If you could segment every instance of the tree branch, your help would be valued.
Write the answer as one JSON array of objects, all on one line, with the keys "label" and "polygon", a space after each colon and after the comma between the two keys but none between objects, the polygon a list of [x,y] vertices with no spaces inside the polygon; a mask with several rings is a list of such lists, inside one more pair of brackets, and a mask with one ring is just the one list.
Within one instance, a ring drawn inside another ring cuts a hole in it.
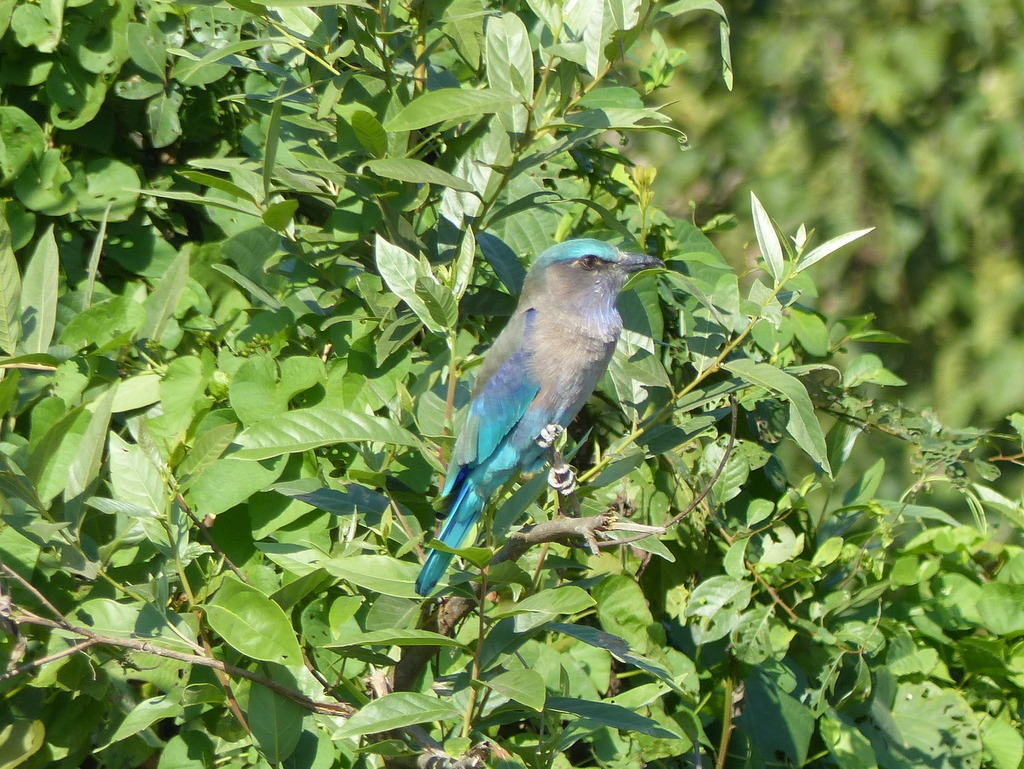
[{"label": "tree branch", "polygon": [[[25,624],[62,630],[87,639],[73,647],[73,651],[82,651],[96,645],[116,647],[209,668],[236,678],[243,678],[261,685],[293,701],[312,712],[347,717],[356,712],[356,708],[347,704],[314,700],[261,674],[232,665],[211,657],[179,651],[158,646],[147,640],[106,636],[85,627],[76,626],[64,621],[51,620],[22,609],[12,608],[8,615],[18,625]],[[15,673],[22,673],[65,655],[59,654],[37,660],[21,666]],[[10,676],[5,674],[0,680]]]}]

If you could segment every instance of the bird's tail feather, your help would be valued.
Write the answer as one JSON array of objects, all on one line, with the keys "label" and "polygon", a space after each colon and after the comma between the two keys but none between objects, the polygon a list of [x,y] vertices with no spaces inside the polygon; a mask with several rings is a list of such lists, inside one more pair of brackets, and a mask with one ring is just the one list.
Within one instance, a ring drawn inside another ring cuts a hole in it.
[{"label": "bird's tail feather", "polygon": [[[480,516],[485,504],[485,497],[468,481],[459,491],[440,533],[437,538],[449,547],[457,549],[463,545],[468,534]],[[431,592],[445,572],[453,558],[453,554],[431,549],[414,586],[420,596],[425,596]]]}]

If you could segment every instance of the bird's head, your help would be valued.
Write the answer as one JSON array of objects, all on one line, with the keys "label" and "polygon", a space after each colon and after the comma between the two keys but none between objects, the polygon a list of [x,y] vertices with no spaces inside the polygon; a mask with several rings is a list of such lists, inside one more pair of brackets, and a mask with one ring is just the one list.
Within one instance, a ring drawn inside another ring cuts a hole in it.
[{"label": "bird's head", "polygon": [[623,251],[603,241],[590,238],[580,238],[565,241],[547,249],[537,258],[528,275],[524,293],[543,293],[551,296],[557,300],[573,304],[582,303],[588,305],[613,307],[616,297],[631,275],[642,270],[662,266],[662,261],[648,255]]}]

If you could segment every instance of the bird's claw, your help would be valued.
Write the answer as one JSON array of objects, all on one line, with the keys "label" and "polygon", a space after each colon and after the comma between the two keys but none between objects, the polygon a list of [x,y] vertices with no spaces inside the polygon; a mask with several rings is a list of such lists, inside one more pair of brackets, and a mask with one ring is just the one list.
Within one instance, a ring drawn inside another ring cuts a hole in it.
[{"label": "bird's claw", "polygon": [[547,449],[551,448],[558,439],[564,433],[564,429],[561,425],[555,424],[549,424],[542,429],[535,442],[542,448]]},{"label": "bird's claw", "polygon": [[566,464],[560,464],[552,467],[548,475],[548,484],[563,496],[567,496],[573,493],[577,487],[575,474],[572,467]]}]

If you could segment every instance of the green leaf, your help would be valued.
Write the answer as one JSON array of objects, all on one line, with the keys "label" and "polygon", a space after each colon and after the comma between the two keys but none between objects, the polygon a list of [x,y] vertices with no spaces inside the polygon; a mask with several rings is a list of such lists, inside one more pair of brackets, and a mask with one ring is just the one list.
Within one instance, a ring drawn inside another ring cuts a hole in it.
[{"label": "green leaf", "polygon": [[388,146],[387,134],[380,122],[370,111],[360,109],[353,112],[350,118],[350,122],[357,141],[376,158],[382,158],[387,154]]},{"label": "green leaf", "polygon": [[452,291],[445,286],[438,283],[431,275],[427,277],[417,277],[415,284],[416,293],[429,315],[440,328],[453,328],[458,318],[458,306]]},{"label": "green leaf", "polygon": [[38,3],[19,4],[11,17],[10,27],[19,45],[23,47],[33,46],[43,53],[51,53],[55,51],[60,40],[63,20],[64,0],[42,0]]},{"label": "green leaf", "polygon": [[90,486],[100,475],[104,447],[117,391],[120,385],[116,384],[111,386],[95,400],[95,407],[80,441],[74,458],[67,469],[67,482],[63,490],[67,498],[72,499],[86,492]]},{"label": "green leaf", "polygon": [[21,337],[20,311],[21,301],[21,280],[11,241],[11,233],[5,217],[0,214],[0,350],[12,356]]},{"label": "green leaf", "polygon": [[831,476],[831,470],[827,457],[827,448],[823,431],[815,415],[813,405],[803,384],[796,378],[768,364],[754,362],[748,359],[737,359],[724,364],[725,368],[731,371],[747,382],[780,394],[788,400],[790,405],[787,430],[801,448]]},{"label": "green leaf", "polygon": [[41,501],[48,502],[64,490],[68,481],[69,468],[74,464],[79,445],[88,428],[90,414],[82,407],[77,407],[66,414],[51,427],[33,449],[26,468],[27,474],[35,481],[38,494]]},{"label": "green leaf", "polygon": [[873,227],[849,232],[834,238],[821,245],[816,247],[799,258],[796,265],[796,272],[801,272],[821,260],[848,244],[872,232],[876,228]]},{"label": "green leaf", "polygon": [[470,193],[475,192],[474,187],[464,180],[449,173],[419,160],[412,158],[382,158],[369,161],[364,164],[364,168],[380,176],[405,182],[419,184],[435,184]]},{"label": "green leaf", "polygon": [[462,643],[450,637],[431,631],[408,628],[404,629],[386,629],[368,632],[360,630],[350,639],[343,638],[324,645],[327,649],[342,649],[354,646],[437,646],[461,648],[466,648]]},{"label": "green leaf", "polygon": [[73,185],[76,191],[78,214],[93,221],[107,220],[113,222],[126,221],[134,211],[141,183],[137,173],[131,166],[112,158],[100,158],[83,165],[75,165],[73,169]]},{"label": "green leaf", "polygon": [[19,201],[28,209],[50,216],[62,216],[72,211],[76,206],[75,194],[71,187],[72,175],[62,161],[60,150],[55,149],[47,149],[38,160],[33,161],[14,181],[14,191]]},{"label": "green leaf", "polygon": [[559,55],[582,64],[592,77],[601,78],[608,63],[605,51],[617,32],[625,31],[634,27],[639,19],[640,0],[584,0],[573,4],[564,11],[566,24],[573,30],[579,30],[582,40],[574,47],[581,47],[580,55],[572,55],[572,44],[556,47]]},{"label": "green leaf", "polygon": [[684,692],[676,683],[669,671],[657,663],[633,652],[625,639],[594,627],[553,622],[549,622],[546,627],[550,630],[567,635],[597,648],[603,649],[620,661],[646,671],[660,680],[679,693]]},{"label": "green leaf", "polygon": [[985,722],[982,732],[982,739],[986,752],[991,756],[994,769],[1018,769],[1024,759],[1024,740],[1017,728],[1008,718],[991,718]]},{"label": "green leaf", "polygon": [[146,407],[160,400],[159,388],[161,377],[155,372],[144,372],[134,376],[130,376],[119,381],[112,409],[116,413],[120,413]]},{"label": "green leaf", "polygon": [[262,218],[263,223],[269,227],[279,232],[285,232],[292,222],[299,203],[295,198],[276,202],[268,206],[263,213]]},{"label": "green leaf", "polygon": [[11,106],[0,106],[0,183],[6,184],[16,178],[31,162],[40,158],[46,147],[46,141],[42,129],[27,113],[17,107]]},{"label": "green leaf", "polygon": [[151,145],[156,148],[166,147],[174,143],[182,134],[182,128],[180,118],[180,111],[184,101],[184,95],[178,88],[164,91],[151,98],[146,107],[146,114]]},{"label": "green leaf", "polygon": [[251,658],[288,665],[300,665],[302,660],[302,654],[290,621],[281,607],[255,588],[245,584],[230,576],[225,578],[212,601],[207,603],[204,608],[209,624],[232,648]]},{"label": "green leaf", "polygon": [[174,718],[184,713],[181,703],[168,699],[167,695],[159,695],[140,702],[126,714],[124,718],[105,739],[101,739],[101,744],[95,748],[98,751],[138,733],[150,727],[158,720]]},{"label": "green leaf", "polygon": [[408,692],[395,692],[371,701],[360,710],[349,718],[335,734],[335,740],[369,734],[380,733],[430,721],[460,718],[460,713],[450,702],[423,694]]},{"label": "green leaf", "polygon": [[980,766],[982,743],[975,712],[955,689],[944,688],[931,681],[901,683],[896,690],[891,715],[892,732],[879,727],[878,719],[866,720],[861,726],[871,741],[880,767],[899,769],[960,769]]},{"label": "green leaf", "polygon": [[260,421],[242,431],[234,442],[242,448],[231,455],[235,459],[264,459],[338,443],[357,442],[376,442],[395,445],[415,446],[418,442],[414,436],[388,419],[326,407],[312,407],[292,411]]},{"label": "green leaf", "polygon": [[28,353],[46,353],[53,338],[56,322],[59,275],[59,256],[51,224],[39,239],[26,267],[21,294],[21,326],[24,337],[22,347]]},{"label": "green leaf", "polygon": [[840,769],[878,769],[876,758],[870,742],[858,729],[839,716],[829,713],[821,718],[819,729],[823,740],[828,748],[831,755]]},{"label": "green leaf", "polygon": [[227,423],[213,427],[200,435],[194,442],[190,450],[176,469],[176,475],[180,484],[187,484],[190,477],[201,475],[212,463],[220,458],[233,440],[239,427],[233,423]]},{"label": "green leaf", "polygon": [[905,386],[907,382],[886,369],[880,358],[872,353],[864,353],[853,358],[847,365],[843,374],[844,384],[848,389],[867,383],[876,384],[883,386]]},{"label": "green leaf", "polygon": [[785,271],[783,250],[773,223],[757,197],[751,192],[751,203],[754,227],[757,240],[768,271],[772,277],[776,287],[780,285],[785,276]]},{"label": "green leaf", "polygon": [[45,743],[46,730],[43,721],[37,720],[20,719],[0,728],[0,769],[14,769],[25,764],[29,758],[38,752]]},{"label": "green leaf", "polygon": [[[589,609],[595,605],[595,599],[582,589],[571,584],[559,587],[543,590],[516,603],[501,607],[495,612],[495,616],[531,615],[527,620],[530,627],[534,627],[560,615],[573,615]],[[518,621],[517,628],[524,629]]]},{"label": "green leaf", "polygon": [[691,625],[691,631],[697,644],[709,643],[723,638],[734,630],[741,622],[741,614],[750,602],[753,592],[753,584],[741,579],[737,579],[724,575],[718,575],[705,580],[698,585],[689,596],[685,608],[685,617],[698,617],[698,625]]},{"label": "green leaf", "polygon": [[765,759],[785,760],[797,766],[804,765],[815,724],[814,715],[806,706],[786,691],[761,668],[755,668],[755,672],[746,679],[744,688],[745,698],[743,711],[737,721]]},{"label": "green leaf", "polygon": [[109,433],[110,481],[114,498],[153,512],[158,515],[164,515],[168,508],[169,490],[160,470],[149,455],[138,444],[129,444],[113,432]]},{"label": "green leaf", "polygon": [[454,296],[449,301],[450,290],[438,283],[425,260],[416,258],[400,247],[390,243],[378,234],[375,249],[378,271],[391,290],[405,302],[428,328],[436,333],[443,333],[448,329],[443,320],[435,317],[438,312],[438,308],[442,308],[441,316],[447,316],[449,308],[454,304]]},{"label": "green leaf", "polygon": [[446,88],[426,92],[408,104],[384,124],[385,131],[396,132],[415,130],[447,121],[462,121],[497,112],[507,107],[522,102],[519,98],[509,94],[487,90],[478,90],[455,88]]},{"label": "green leaf", "polygon": [[642,591],[636,581],[625,575],[609,575],[596,586],[590,595],[597,601],[597,610],[601,625],[606,631],[622,637],[633,648],[643,653],[651,648],[650,626],[655,622]]},{"label": "green leaf", "polygon": [[200,517],[219,514],[245,501],[255,493],[267,489],[281,476],[287,462],[287,457],[282,456],[261,462],[224,457],[213,462],[192,480],[189,486],[189,498],[194,509]]},{"label": "green leaf", "polygon": [[340,558],[322,558],[318,565],[334,576],[346,580],[352,584],[380,594],[404,598],[419,598],[413,586],[421,567],[417,564],[385,556],[371,555],[357,555]]},{"label": "green leaf", "polygon": [[206,384],[202,363],[199,358],[191,356],[181,356],[170,362],[160,383],[160,399],[163,413],[150,420],[150,428],[155,436],[166,439],[172,447],[177,445],[192,422],[193,414],[207,405],[209,401],[204,395]]},{"label": "green leaf", "polygon": [[129,55],[135,65],[142,71],[153,75],[162,80],[166,75],[167,62],[166,37],[160,33],[158,29],[145,24],[133,23],[127,25],[127,43]]},{"label": "green leaf", "polygon": [[[193,170],[178,171],[178,175],[195,183],[216,189],[229,195],[249,202],[254,204],[251,209],[245,209],[247,213],[256,213],[255,205],[256,199],[250,192],[231,181],[212,174]],[[197,201],[205,199],[197,198]]]},{"label": "green leaf", "polygon": [[128,343],[146,323],[146,309],[129,296],[118,296],[96,304],[73,317],[60,334],[58,341],[77,351],[94,344],[99,352]]},{"label": "green leaf", "polygon": [[181,732],[171,737],[160,749],[157,769],[207,769],[214,763],[215,753],[212,739],[203,731],[195,730]]},{"label": "green leaf", "polygon": [[[75,130],[83,127],[96,117],[103,103],[107,93],[108,77],[104,74],[89,72],[76,59],[69,57],[59,57],[50,70],[45,82],[45,92],[49,100],[49,120],[57,127],[63,130]],[[98,162],[107,162],[105,158]]]},{"label": "green leaf", "polygon": [[486,29],[487,75],[489,88],[494,92],[516,95],[526,104],[534,97],[533,80],[535,71],[532,48],[526,27],[520,18],[514,13],[503,13],[487,17]]},{"label": "green leaf", "polygon": [[788,309],[796,337],[802,347],[809,355],[817,357],[826,357],[829,352],[829,333],[824,320],[821,315],[799,306],[794,305]]},{"label": "green leaf", "polygon": [[307,711],[297,703],[270,689],[257,683],[253,683],[250,689],[248,706],[246,712],[249,725],[264,757],[273,765],[278,765],[294,753],[302,734],[303,719]]},{"label": "green leaf", "polygon": [[677,735],[661,726],[658,722],[624,707],[608,702],[562,697],[548,697],[545,706],[546,710],[577,715],[594,723],[613,728],[636,732],[659,738],[675,739]]},{"label": "green leaf", "polygon": [[187,250],[172,262],[170,267],[144,303],[146,319],[139,332],[139,338],[157,341],[161,339],[167,323],[174,316],[188,280],[190,261]]},{"label": "green leaf", "polygon": [[1024,634],[1024,585],[1012,585],[999,582],[986,582],[981,585],[980,597],[977,601],[977,609],[981,617],[981,621],[985,629],[997,636],[1008,636],[1013,637]]},{"label": "green leaf", "polygon": [[545,707],[546,693],[544,678],[541,674],[533,670],[526,669],[503,672],[488,680],[483,681],[484,685],[496,692],[537,712],[541,712]]}]

